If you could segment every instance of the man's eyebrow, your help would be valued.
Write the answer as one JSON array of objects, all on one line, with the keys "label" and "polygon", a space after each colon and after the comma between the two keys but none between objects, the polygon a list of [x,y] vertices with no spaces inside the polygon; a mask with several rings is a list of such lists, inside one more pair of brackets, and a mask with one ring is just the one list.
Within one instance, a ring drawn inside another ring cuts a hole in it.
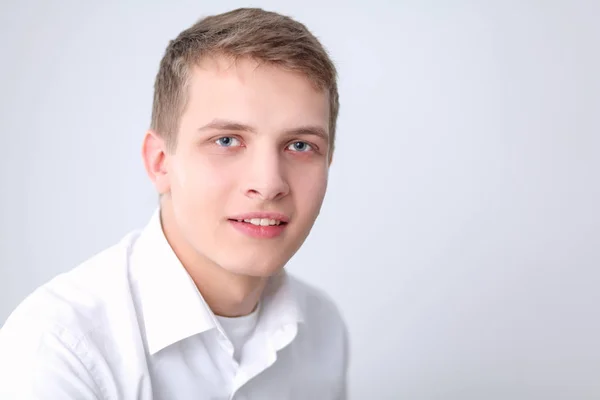
[{"label": "man's eyebrow", "polygon": [[256,131],[253,127],[233,121],[220,119],[215,119],[199,129],[199,131],[212,130],[234,131],[241,132],[245,131],[246,132],[250,132],[255,133]]},{"label": "man's eyebrow", "polygon": [[330,139],[327,130],[319,126],[304,126],[302,127],[296,128],[286,131],[286,134],[291,135],[314,135],[319,137],[326,141]]},{"label": "man's eyebrow", "polygon": [[[216,130],[234,132],[245,132],[256,133],[257,131],[254,127],[234,121],[221,119],[214,119],[214,120],[200,128],[199,131]],[[312,135],[317,136],[327,141],[329,137],[327,130],[319,126],[312,126],[309,125],[287,130],[283,133],[287,135]]]}]

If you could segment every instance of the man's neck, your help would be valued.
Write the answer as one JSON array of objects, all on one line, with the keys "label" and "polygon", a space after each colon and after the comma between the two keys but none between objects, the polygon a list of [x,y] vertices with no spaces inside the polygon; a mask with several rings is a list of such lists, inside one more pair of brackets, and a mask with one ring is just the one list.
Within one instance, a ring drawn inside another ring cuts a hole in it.
[{"label": "man's neck", "polygon": [[196,285],[204,299],[215,315],[227,317],[236,317],[250,314],[257,306],[268,279],[264,277],[255,277],[236,274],[226,270],[198,254],[181,235],[177,227],[172,214],[170,204],[162,204],[161,209],[161,225],[167,241]]},{"label": "man's neck", "polygon": [[266,278],[251,277],[236,275],[222,269],[209,273],[201,268],[195,271],[188,270],[200,292],[211,309],[217,315],[227,317],[235,317],[247,315],[254,311],[260,299],[266,283]]}]

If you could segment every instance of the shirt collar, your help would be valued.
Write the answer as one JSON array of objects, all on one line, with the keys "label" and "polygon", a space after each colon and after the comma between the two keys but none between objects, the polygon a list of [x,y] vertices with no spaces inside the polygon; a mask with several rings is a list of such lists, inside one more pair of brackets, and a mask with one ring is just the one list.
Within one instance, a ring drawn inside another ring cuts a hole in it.
[{"label": "shirt collar", "polygon": [[261,317],[268,331],[275,331],[283,327],[296,324],[300,322],[304,322],[304,314],[291,277],[283,270],[271,277],[263,293]]},{"label": "shirt collar", "polygon": [[[170,246],[163,232],[160,216],[160,207],[154,213],[135,243],[131,255],[132,276],[137,283],[139,300],[149,351],[152,355],[174,343],[197,334],[211,330],[220,326],[214,314],[205,301],[191,278]],[[260,324],[265,326],[271,332],[304,320],[290,276],[283,270],[269,279],[261,300]]]},{"label": "shirt collar", "polygon": [[141,308],[149,351],[152,355],[174,343],[191,336],[213,329],[216,325],[214,315],[202,297],[193,281],[175,254],[164,235],[160,218],[160,209],[157,209],[135,243],[131,256],[133,277],[137,278],[139,301]]}]

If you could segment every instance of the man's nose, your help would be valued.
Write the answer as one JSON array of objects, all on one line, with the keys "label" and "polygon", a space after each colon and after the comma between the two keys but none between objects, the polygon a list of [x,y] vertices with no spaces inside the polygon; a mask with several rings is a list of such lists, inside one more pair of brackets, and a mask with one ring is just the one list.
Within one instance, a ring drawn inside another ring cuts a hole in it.
[{"label": "man's nose", "polygon": [[248,197],[265,201],[270,201],[277,200],[287,195],[290,189],[285,174],[283,162],[279,154],[274,151],[266,151],[262,150],[254,153],[249,161],[247,178],[244,191]]}]

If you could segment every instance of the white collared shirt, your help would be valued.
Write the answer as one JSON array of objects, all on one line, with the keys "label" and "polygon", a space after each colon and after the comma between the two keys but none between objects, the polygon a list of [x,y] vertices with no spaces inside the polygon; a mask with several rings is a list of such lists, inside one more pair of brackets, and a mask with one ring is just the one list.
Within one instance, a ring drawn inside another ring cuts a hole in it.
[{"label": "white collared shirt", "polygon": [[347,353],[348,343],[346,327],[336,307],[326,295],[285,273],[272,277],[265,290],[254,330],[247,337],[238,357],[234,357],[234,347],[164,237],[157,210],[146,228],[140,232],[132,232],[117,244],[93,257],[68,273],[60,275],[36,290],[17,307],[0,331],[0,399],[138,399],[142,400],[259,399],[342,399],[346,398]]}]

